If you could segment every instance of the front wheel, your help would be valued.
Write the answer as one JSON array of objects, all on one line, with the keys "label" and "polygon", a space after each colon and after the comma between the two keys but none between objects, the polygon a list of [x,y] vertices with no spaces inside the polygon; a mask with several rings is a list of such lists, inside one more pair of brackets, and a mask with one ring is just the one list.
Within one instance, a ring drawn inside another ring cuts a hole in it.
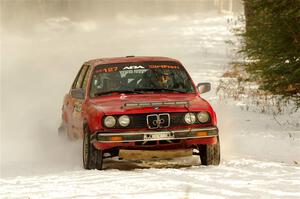
[{"label": "front wheel", "polygon": [[96,150],[96,169],[101,170],[103,169],[103,151],[101,150]]},{"label": "front wheel", "polygon": [[220,163],[220,146],[219,137],[217,137],[217,143],[212,145],[213,144],[202,145],[198,145],[199,154],[200,156],[202,166],[203,165],[219,165]]},{"label": "front wheel", "polygon": [[103,151],[101,150],[96,149],[92,143],[91,142],[90,137],[90,133],[87,125],[84,128],[84,134],[82,151],[83,161],[83,167],[86,169],[95,169],[102,170],[103,164]]}]

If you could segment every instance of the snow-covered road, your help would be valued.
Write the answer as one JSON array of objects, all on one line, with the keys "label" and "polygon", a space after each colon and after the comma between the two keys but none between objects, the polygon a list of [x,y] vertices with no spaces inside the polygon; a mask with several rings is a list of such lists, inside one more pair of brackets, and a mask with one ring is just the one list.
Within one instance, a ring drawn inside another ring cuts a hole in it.
[{"label": "snow-covered road", "polygon": [[[243,104],[229,99],[220,99],[215,92],[215,88],[221,75],[233,56],[225,41],[233,38],[229,28],[242,10],[241,6],[233,1],[233,13],[220,13],[216,1],[204,0],[200,1],[194,0],[184,2],[179,0],[163,1],[144,1],[132,0],[129,7],[127,0],[121,1],[91,1],[87,4],[76,1],[49,1],[31,2],[9,1],[1,2],[1,125],[1,163],[0,198],[160,198],[300,198],[300,128],[286,125],[280,126],[271,116],[242,110]],[[56,129],[60,121],[60,108],[64,94],[68,89],[81,63],[91,58],[132,55],[158,55],[178,58],[187,68],[195,82],[211,81],[214,90],[202,96],[211,102],[218,116],[221,139],[221,147],[222,161],[220,166],[199,166],[199,157],[190,157],[162,160],[106,160],[105,165],[106,169],[102,171],[93,170],[87,171],[81,167],[81,142],[68,142],[57,137]],[[300,117],[299,112],[293,115],[285,115],[281,117],[282,121]],[[11,15],[12,10],[16,15]]]},{"label": "snow-covered road", "polygon": [[[179,198],[183,199],[188,198],[299,198],[300,175],[299,177],[300,168],[280,163],[259,161],[247,159],[238,159],[240,160],[223,161],[221,165],[217,167],[194,166],[179,168],[158,168],[140,169],[124,170],[114,169],[99,171],[96,170],[86,171],[79,168],[67,171],[58,172],[53,174],[41,175],[25,177],[16,177],[9,179],[2,180],[0,189],[3,197],[28,198],[134,198]],[[176,159],[177,162],[180,166],[181,159]]]}]

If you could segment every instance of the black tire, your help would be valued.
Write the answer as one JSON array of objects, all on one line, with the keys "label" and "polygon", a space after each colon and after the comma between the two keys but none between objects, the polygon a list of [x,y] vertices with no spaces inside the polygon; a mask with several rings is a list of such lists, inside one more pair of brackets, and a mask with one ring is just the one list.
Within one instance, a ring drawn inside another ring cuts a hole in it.
[{"label": "black tire", "polygon": [[84,128],[83,150],[83,165],[85,169],[95,169],[102,170],[103,164],[103,151],[101,150],[97,150],[90,141],[90,134],[87,124]]},{"label": "black tire", "polygon": [[103,169],[103,151],[101,150],[97,150],[96,148],[96,169],[101,170]]},{"label": "black tire", "polygon": [[90,134],[89,129],[87,125],[85,125],[84,128],[84,133],[83,144],[82,151],[83,163],[83,167],[86,169],[95,169],[96,167],[96,150],[93,145],[90,141]]},{"label": "black tire", "polygon": [[213,145],[210,144],[206,145],[198,145],[199,154],[202,166],[203,165],[219,165],[220,163],[220,144],[219,137],[217,137],[217,143]]}]

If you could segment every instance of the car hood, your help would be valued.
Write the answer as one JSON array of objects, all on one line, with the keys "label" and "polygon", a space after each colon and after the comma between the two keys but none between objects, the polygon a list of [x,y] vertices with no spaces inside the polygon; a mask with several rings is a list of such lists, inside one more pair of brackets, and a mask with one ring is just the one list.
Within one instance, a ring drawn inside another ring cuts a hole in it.
[{"label": "car hood", "polygon": [[140,113],[161,112],[176,112],[199,111],[208,111],[212,108],[207,101],[195,94],[132,94],[128,95],[124,94],[108,96],[102,96],[91,100],[92,106],[106,115],[115,114],[136,114]]}]

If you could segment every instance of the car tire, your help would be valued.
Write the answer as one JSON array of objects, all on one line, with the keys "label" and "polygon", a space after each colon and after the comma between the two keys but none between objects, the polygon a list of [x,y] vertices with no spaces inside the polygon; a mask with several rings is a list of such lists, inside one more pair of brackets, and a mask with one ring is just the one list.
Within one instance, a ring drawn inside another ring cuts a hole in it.
[{"label": "car tire", "polygon": [[103,169],[103,151],[98,149],[98,151],[96,148],[96,169],[101,170]]},{"label": "car tire", "polygon": [[84,129],[84,133],[82,151],[83,167],[86,169],[95,169],[102,170],[103,162],[103,151],[95,148],[93,144],[91,142],[91,135],[89,129],[87,125],[85,125]]},{"label": "car tire", "polygon": [[82,151],[83,163],[83,167],[86,169],[95,169],[96,167],[96,150],[92,143],[90,141],[90,133],[89,129],[87,125],[85,125],[84,128],[84,133],[83,142]]},{"label": "car tire", "polygon": [[220,163],[220,144],[219,137],[217,137],[217,143],[212,145],[213,144],[202,145],[198,145],[199,154],[202,166],[203,165],[219,165]]}]

